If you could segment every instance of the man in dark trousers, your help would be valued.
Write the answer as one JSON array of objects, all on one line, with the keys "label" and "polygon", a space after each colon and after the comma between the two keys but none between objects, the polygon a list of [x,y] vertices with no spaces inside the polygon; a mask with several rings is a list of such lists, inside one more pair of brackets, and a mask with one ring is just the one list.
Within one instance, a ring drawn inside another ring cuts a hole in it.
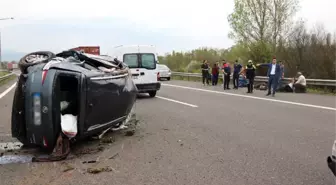
[{"label": "man in dark trousers", "polygon": [[247,65],[245,69],[246,77],[248,79],[248,83],[247,86],[248,90],[247,93],[253,93],[253,87],[254,83],[255,73],[256,68],[252,61],[253,60],[249,60]]},{"label": "man in dark trousers", "polygon": [[238,63],[238,60],[236,60],[234,66],[233,79],[233,83],[234,89],[238,89],[239,83],[239,77],[242,67],[242,65]]},{"label": "man in dark trousers", "polygon": [[223,66],[224,82],[224,90],[230,90],[229,85],[231,72],[231,68],[229,63],[227,62],[225,62]]},{"label": "man in dark trousers", "polygon": [[276,88],[277,90],[277,85],[281,76],[281,69],[279,63],[278,65],[275,57],[273,57],[272,63],[269,64],[268,69],[267,75],[269,79],[268,80],[268,93],[265,95],[268,96],[272,94],[273,98],[275,96]]},{"label": "man in dark trousers", "polygon": [[209,66],[207,60],[203,60],[203,64],[201,65],[202,75],[202,79],[203,85],[205,85],[205,81],[206,79],[206,84],[209,85]]},{"label": "man in dark trousers", "polygon": [[214,64],[212,68],[212,84],[213,86],[217,85],[219,72],[219,67],[217,65],[218,62]]}]

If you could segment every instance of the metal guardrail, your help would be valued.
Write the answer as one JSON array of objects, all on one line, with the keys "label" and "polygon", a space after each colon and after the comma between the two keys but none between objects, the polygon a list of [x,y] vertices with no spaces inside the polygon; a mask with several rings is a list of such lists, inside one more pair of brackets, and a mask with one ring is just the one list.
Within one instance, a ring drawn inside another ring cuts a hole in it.
[{"label": "metal guardrail", "polygon": [[[332,87],[336,87],[336,80],[332,80],[316,79],[306,79],[306,81],[307,85],[316,86]],[[202,74],[200,73],[192,73],[176,72],[172,72],[172,76],[190,77],[194,77],[201,78],[202,76]],[[255,82],[266,82],[268,81],[268,77],[258,76],[255,77]],[[288,83],[290,82],[292,78],[284,78],[283,81],[284,83]],[[219,77],[222,78],[223,78],[223,74],[220,74]],[[231,77],[232,79],[232,76]]]}]

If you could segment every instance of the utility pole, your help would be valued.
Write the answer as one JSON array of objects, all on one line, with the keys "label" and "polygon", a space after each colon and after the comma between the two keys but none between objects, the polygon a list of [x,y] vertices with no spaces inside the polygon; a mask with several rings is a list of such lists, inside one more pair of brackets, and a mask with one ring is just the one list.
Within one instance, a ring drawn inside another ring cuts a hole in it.
[{"label": "utility pole", "polygon": [[[2,47],[1,42],[2,44],[1,39],[1,29],[0,31],[0,64],[2,61]],[[14,18],[13,17],[9,17],[7,18],[0,18],[0,21],[7,20],[14,20]]]}]

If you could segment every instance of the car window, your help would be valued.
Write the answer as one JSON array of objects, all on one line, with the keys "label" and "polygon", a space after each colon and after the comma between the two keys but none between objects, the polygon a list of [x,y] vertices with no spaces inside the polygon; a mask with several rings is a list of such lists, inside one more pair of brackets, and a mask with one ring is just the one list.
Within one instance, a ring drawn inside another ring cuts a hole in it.
[{"label": "car window", "polygon": [[142,67],[144,68],[151,69],[155,69],[156,65],[155,60],[155,58],[153,54],[143,54],[141,55],[141,59]]},{"label": "car window", "polygon": [[123,62],[127,64],[129,67],[130,68],[135,68],[139,67],[138,64],[138,55],[136,54],[125,54],[124,57]]}]

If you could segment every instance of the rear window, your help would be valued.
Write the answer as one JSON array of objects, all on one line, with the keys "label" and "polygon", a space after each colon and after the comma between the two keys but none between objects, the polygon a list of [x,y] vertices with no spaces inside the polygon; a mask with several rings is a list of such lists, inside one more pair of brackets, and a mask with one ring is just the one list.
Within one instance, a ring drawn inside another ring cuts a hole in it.
[{"label": "rear window", "polygon": [[136,54],[125,54],[124,57],[123,62],[127,64],[129,67],[130,68],[135,68],[139,67],[138,62],[138,55]]},{"label": "rear window", "polygon": [[150,69],[155,69],[156,65],[155,60],[155,58],[153,54],[141,54],[141,63],[143,68]]},{"label": "rear window", "polygon": [[130,68],[139,68],[154,69],[156,68],[156,66],[155,58],[154,54],[125,54],[123,57],[123,62],[127,64],[129,67]]}]

